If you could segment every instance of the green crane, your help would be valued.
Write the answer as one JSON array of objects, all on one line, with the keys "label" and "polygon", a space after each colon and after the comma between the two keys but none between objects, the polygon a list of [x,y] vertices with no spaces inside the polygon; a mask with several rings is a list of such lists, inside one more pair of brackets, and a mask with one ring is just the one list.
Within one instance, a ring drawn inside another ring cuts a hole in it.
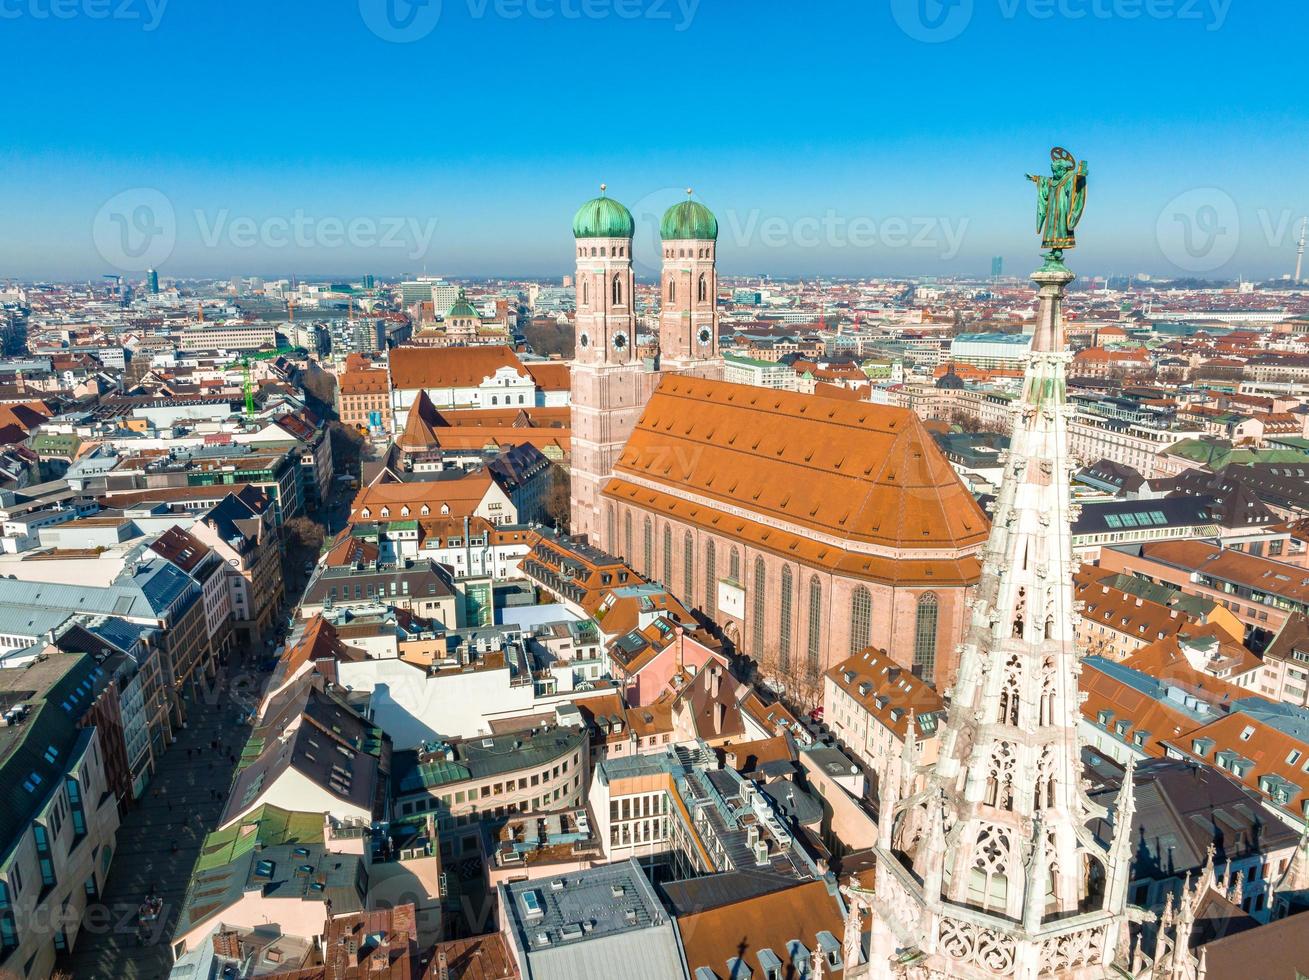
[{"label": "green crane", "polygon": [[250,370],[251,362],[270,360],[288,354],[298,354],[303,349],[293,346],[287,346],[269,350],[246,354],[225,366],[229,368],[239,364],[243,370],[243,387],[246,416],[253,417],[256,413],[253,385]]}]

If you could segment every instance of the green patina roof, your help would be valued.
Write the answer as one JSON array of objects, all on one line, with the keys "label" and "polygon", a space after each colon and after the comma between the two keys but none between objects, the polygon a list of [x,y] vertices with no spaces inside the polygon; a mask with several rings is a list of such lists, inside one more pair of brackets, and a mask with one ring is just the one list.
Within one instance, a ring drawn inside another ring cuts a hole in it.
[{"label": "green patina roof", "polygon": [[1267,450],[1233,448],[1230,442],[1223,440],[1187,439],[1174,444],[1166,450],[1170,454],[1203,464],[1215,471],[1230,465],[1261,463],[1304,463],[1305,453],[1289,449]]},{"label": "green patina roof", "polygon": [[465,318],[480,319],[480,316],[467,300],[465,291],[461,289],[456,302],[451,308],[446,315],[446,319],[457,318]]},{"label": "green patina roof", "polygon": [[704,205],[692,200],[687,200],[673,206],[664,214],[661,224],[661,238],[666,241],[689,240],[716,241],[719,230],[717,219]]},{"label": "green patina roof", "polygon": [[574,216],[573,227],[575,238],[609,238],[628,239],[632,238],[635,230],[635,222],[629,210],[619,202],[603,195],[582,205]]},{"label": "green patina roof", "polygon": [[266,804],[252,811],[250,815],[228,827],[209,834],[205,839],[193,873],[208,871],[228,864],[257,847],[268,847],[289,844],[322,844],[324,840],[324,822],[321,814],[290,811]]}]

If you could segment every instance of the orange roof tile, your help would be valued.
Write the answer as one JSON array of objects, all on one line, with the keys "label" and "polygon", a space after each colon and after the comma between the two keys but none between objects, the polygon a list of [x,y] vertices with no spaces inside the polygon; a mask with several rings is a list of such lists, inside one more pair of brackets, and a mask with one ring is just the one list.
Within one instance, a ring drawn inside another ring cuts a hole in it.
[{"label": "orange roof tile", "polygon": [[[702,520],[741,523],[723,512],[730,509],[757,514],[763,535],[769,531],[764,522],[791,525],[790,535],[816,539],[817,534],[893,552],[946,552],[940,558],[956,559],[981,547],[988,535],[988,520],[911,410],[676,376],[663,378],[615,467],[615,478],[605,492],[659,508],[683,506],[690,521],[702,510]],[[787,541],[784,550],[798,547]]]},{"label": "orange roof tile", "polygon": [[528,372],[511,348],[501,345],[439,348],[425,347],[400,347],[392,349],[389,356],[391,382],[395,389],[404,389],[458,387],[474,387],[503,367],[512,367],[522,375]]}]

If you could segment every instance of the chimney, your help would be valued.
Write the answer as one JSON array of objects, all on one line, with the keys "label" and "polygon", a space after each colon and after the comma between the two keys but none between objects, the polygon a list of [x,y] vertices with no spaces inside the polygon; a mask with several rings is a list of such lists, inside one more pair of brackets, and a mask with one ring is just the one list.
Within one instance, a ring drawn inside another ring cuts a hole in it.
[{"label": "chimney", "polygon": [[721,667],[715,666],[710,670],[709,683],[709,693],[712,698],[717,699],[720,693],[721,673]]},{"label": "chimney", "polygon": [[721,735],[726,711],[726,706],[719,702],[713,705],[713,725],[715,734]]}]

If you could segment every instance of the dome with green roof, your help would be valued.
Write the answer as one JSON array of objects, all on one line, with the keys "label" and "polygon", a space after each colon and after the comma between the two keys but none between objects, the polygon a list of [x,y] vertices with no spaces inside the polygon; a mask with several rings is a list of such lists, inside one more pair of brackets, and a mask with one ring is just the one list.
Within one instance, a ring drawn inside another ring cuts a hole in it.
[{"label": "dome with green roof", "polygon": [[716,241],[719,229],[717,220],[707,207],[693,200],[688,199],[668,209],[661,222],[661,238],[665,241],[691,240],[708,241]]},{"label": "dome with green roof", "polygon": [[462,287],[459,292],[457,301],[451,308],[446,315],[446,319],[461,318],[474,318],[481,319],[476,309],[468,302],[465,291]]},{"label": "dome with green roof", "polygon": [[577,212],[574,218],[573,227],[575,238],[599,238],[632,239],[635,229],[635,222],[629,210],[619,202],[606,196],[602,192],[601,196],[585,203]]}]

